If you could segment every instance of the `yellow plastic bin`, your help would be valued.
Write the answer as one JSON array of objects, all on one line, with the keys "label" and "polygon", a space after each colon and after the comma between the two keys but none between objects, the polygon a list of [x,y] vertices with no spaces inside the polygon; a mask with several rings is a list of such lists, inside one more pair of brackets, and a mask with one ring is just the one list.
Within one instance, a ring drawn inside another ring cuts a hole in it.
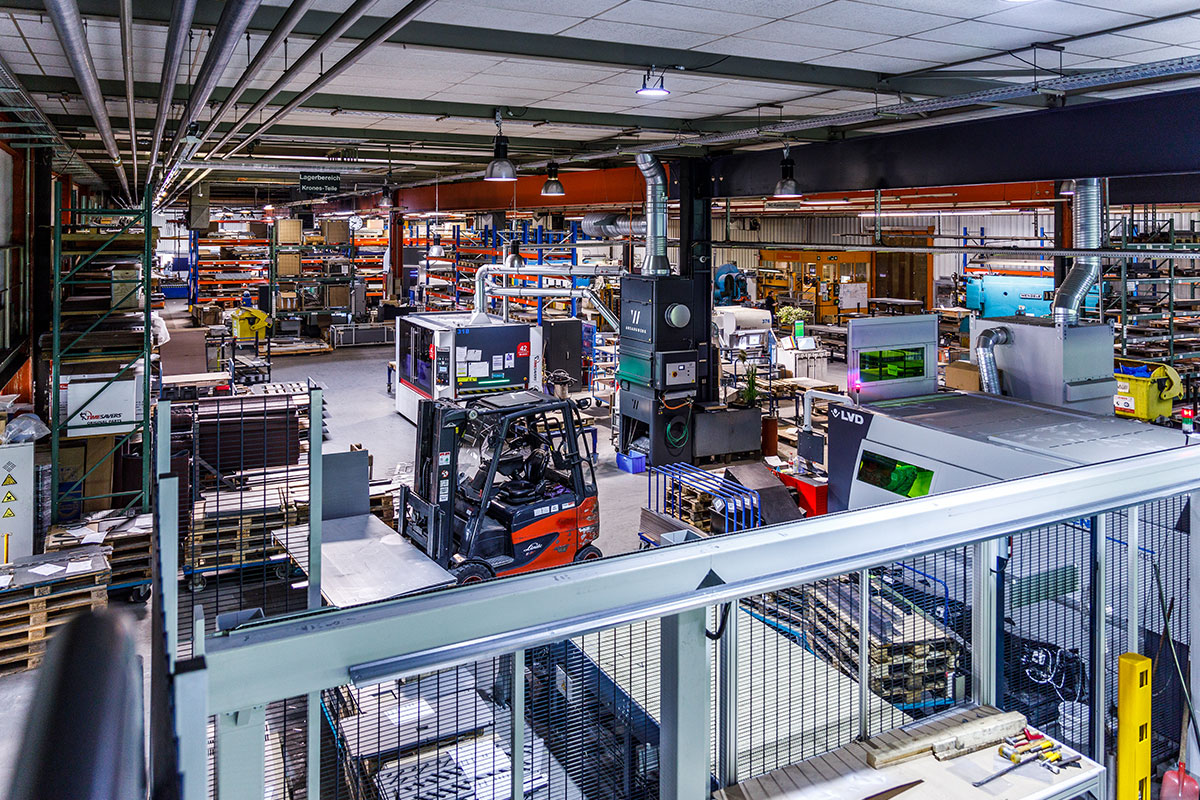
[{"label": "yellow plastic bin", "polygon": [[[1114,398],[1114,410],[1117,415],[1151,421],[1171,417],[1173,410],[1173,399],[1182,395],[1183,385],[1180,375],[1169,365],[1131,359],[1116,358],[1114,376],[1117,383],[1117,392]],[[1139,368],[1145,368],[1149,373],[1148,377],[1128,373]]]}]

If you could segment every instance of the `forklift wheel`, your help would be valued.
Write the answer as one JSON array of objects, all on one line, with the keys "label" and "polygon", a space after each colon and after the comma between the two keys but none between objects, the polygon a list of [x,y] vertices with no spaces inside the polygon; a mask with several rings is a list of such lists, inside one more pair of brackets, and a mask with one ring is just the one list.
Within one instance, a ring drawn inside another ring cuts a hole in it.
[{"label": "forklift wheel", "polygon": [[580,562],[598,559],[603,557],[602,552],[596,547],[592,545],[588,545],[578,550],[573,561]]},{"label": "forklift wheel", "polygon": [[468,561],[453,571],[458,585],[463,585],[476,583],[491,579],[495,576],[490,567],[483,563],[478,561]]}]

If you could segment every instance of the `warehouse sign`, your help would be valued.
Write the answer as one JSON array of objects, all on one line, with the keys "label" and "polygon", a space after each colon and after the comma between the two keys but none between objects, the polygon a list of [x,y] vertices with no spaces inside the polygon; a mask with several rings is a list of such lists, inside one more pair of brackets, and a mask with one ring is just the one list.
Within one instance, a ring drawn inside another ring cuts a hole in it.
[{"label": "warehouse sign", "polygon": [[341,190],[341,176],[337,173],[299,173],[299,187],[302,192],[313,195],[323,195],[332,194]]}]

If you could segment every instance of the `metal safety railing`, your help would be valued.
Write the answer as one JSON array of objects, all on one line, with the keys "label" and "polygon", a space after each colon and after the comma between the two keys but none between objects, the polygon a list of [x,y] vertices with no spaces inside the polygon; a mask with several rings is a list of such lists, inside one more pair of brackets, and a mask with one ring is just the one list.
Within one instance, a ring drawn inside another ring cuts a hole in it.
[{"label": "metal safety railing", "polygon": [[[176,711],[185,796],[258,794],[286,779],[290,791],[319,785],[320,797],[360,797],[386,791],[416,798],[501,784],[515,796],[538,787],[548,797],[694,797],[952,707],[983,702],[1026,709],[1030,719],[1095,756],[1107,751],[1113,687],[1106,664],[1124,644],[1119,617],[1139,618],[1141,650],[1159,646],[1145,631],[1162,624],[1144,604],[1150,574],[1140,568],[1119,586],[1106,579],[1114,540],[1165,555],[1164,543],[1144,547],[1147,535],[1174,540],[1188,494],[1200,490],[1200,450],[1186,448],[611,558],[572,567],[344,610],[311,611],[298,618],[254,622],[199,640],[204,666],[175,676],[176,689],[193,700]],[[1200,558],[1184,547],[1158,568],[1174,576],[1167,603],[1187,605],[1186,573],[1178,560]],[[892,643],[875,638],[874,616],[904,615],[909,637]],[[1180,515],[1170,526],[1129,527],[1130,508]],[[923,664],[917,678],[895,674],[879,647]],[[1188,631],[1171,626],[1173,643],[1187,644]],[[304,732],[281,744],[283,731]]]}]

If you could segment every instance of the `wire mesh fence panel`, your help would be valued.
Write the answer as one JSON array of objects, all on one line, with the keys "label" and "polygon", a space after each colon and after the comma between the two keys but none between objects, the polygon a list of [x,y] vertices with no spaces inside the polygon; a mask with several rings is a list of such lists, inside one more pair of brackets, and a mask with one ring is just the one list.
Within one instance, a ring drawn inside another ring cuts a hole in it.
[{"label": "wire mesh fence panel", "polygon": [[308,394],[298,393],[244,395],[173,404],[171,411],[171,471],[179,477],[180,653],[186,657],[197,634],[191,630],[197,610],[203,610],[207,633],[216,631],[218,616],[257,609],[267,616],[297,611],[306,607],[302,568],[307,564],[307,537],[304,533],[308,506]]},{"label": "wire mesh fence panel", "polygon": [[1030,723],[1085,753],[1090,752],[1092,649],[1092,608],[1096,599],[1092,592],[1092,520],[1086,519],[1029,530],[1010,538],[1011,555],[1003,572],[1002,705],[1006,710],[1023,712]]},{"label": "wire mesh fence panel", "polygon": [[[1178,496],[1140,506],[1139,557],[1140,575],[1138,611],[1138,652],[1152,659],[1152,757],[1157,762],[1172,762],[1179,753],[1185,706],[1180,675],[1187,676],[1190,647],[1189,611],[1190,571],[1189,565],[1190,509],[1186,496]],[[1117,684],[1115,671],[1107,682],[1109,698],[1116,698]],[[1116,658],[1127,649],[1122,641],[1122,647],[1108,658],[1115,668]],[[1116,601],[1115,588],[1108,596]]]},{"label": "wire mesh fence panel", "polygon": [[[738,777],[743,780],[852,742],[859,732],[859,710],[856,683],[846,672],[857,672],[857,653],[845,653],[851,630],[856,630],[857,605],[841,592],[840,578],[749,597],[742,601],[738,633]],[[843,660],[851,661],[843,672]]]},{"label": "wire mesh fence panel", "polygon": [[970,696],[971,649],[972,557],[970,548],[958,548],[896,563],[871,572],[870,605],[869,690],[884,701],[882,713],[870,720],[870,736],[969,701]]}]

